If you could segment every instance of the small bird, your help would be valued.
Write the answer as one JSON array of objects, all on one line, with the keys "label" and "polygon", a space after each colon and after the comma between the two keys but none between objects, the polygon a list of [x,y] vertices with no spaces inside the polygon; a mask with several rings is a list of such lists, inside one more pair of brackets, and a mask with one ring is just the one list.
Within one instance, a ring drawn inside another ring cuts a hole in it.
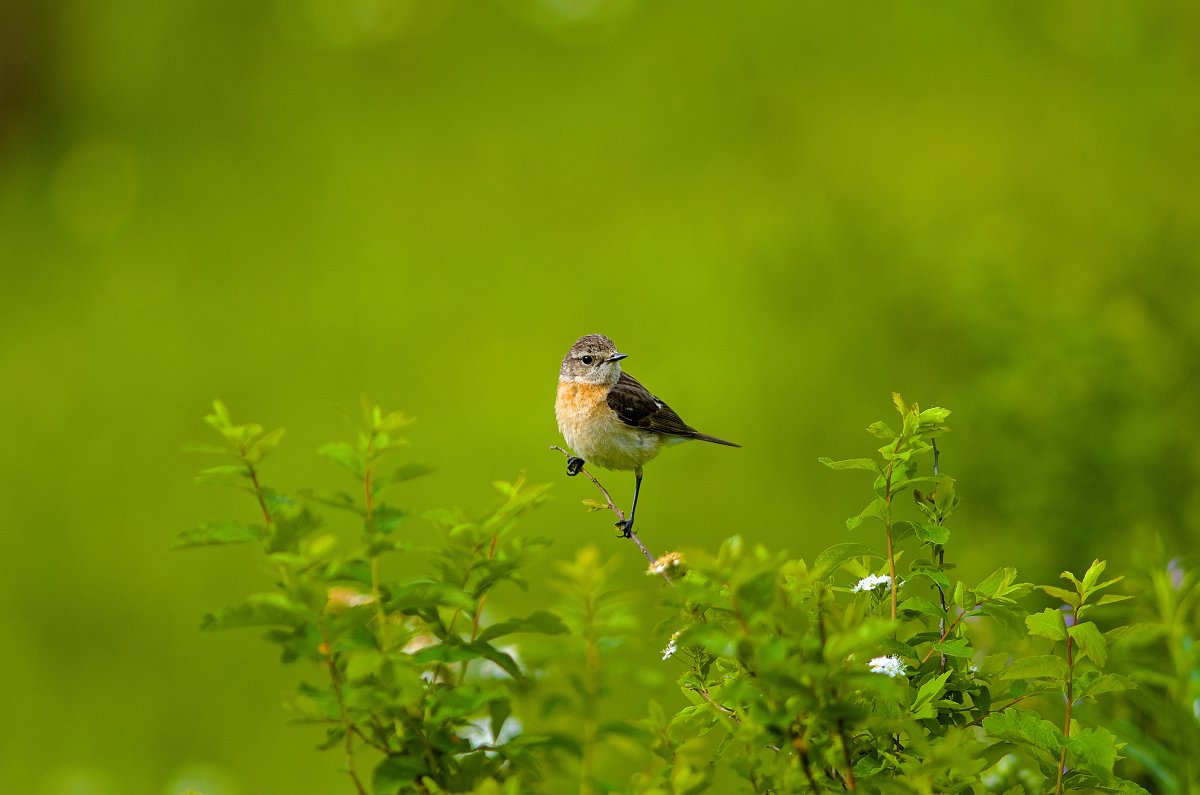
[{"label": "small bird", "polygon": [[699,432],[685,423],[678,414],[631,376],[621,370],[620,363],[628,354],[619,353],[611,340],[603,335],[594,334],[581,337],[564,357],[560,370],[555,409],[558,428],[576,456],[568,459],[568,475],[577,475],[587,460],[605,468],[635,472],[635,493],[629,519],[616,522],[625,537],[632,536],[636,507],[643,476],[643,465],[655,457],[662,446],[690,440],[698,440],[734,447],[740,445]]}]

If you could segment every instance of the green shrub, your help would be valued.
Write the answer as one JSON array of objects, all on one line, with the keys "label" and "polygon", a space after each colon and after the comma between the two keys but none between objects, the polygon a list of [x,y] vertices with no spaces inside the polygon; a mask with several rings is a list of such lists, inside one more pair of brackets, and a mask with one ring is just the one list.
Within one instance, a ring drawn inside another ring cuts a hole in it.
[{"label": "green shrub", "polygon": [[[405,533],[405,512],[383,500],[391,488],[428,470],[416,464],[390,465],[407,418],[367,404],[357,441],[325,445],[319,452],[350,474],[353,491],[280,493],[261,483],[258,466],[283,436],[254,425],[235,425],[219,401],[207,419],[224,443],[196,448],[230,460],[201,472],[201,480],[227,482],[251,494],[261,522],[215,521],[179,534],[177,546],[258,543],[277,576],[273,588],[204,618],[204,629],[262,626],[287,663],[305,662],[322,680],[299,687],[291,704],[300,719],[325,727],[322,748],[337,749],[356,793],[551,792],[699,793],[710,789],[770,793],[858,791],[893,793],[1146,792],[1136,780],[1166,792],[1187,792],[1197,781],[1192,761],[1200,688],[1194,640],[1198,577],[1157,557],[1142,564],[1135,604],[1098,560],[1079,576],[1064,571],[1062,584],[1033,586],[1003,565],[977,583],[958,580],[947,557],[958,493],[954,479],[939,470],[937,438],[946,431],[947,410],[907,405],[896,395],[898,431],[879,421],[867,429],[884,442],[877,459],[821,460],[832,469],[866,471],[873,477],[871,501],[846,524],[853,533],[882,529],[882,548],[858,541],[837,543],[808,563],[733,536],[717,552],[670,553],[649,568],[672,618],[661,627],[664,664],[681,666],[680,699],[666,692],[642,714],[610,695],[637,670],[626,643],[641,628],[634,595],[611,584],[612,567],[590,546],[559,567],[552,609],[496,619],[484,609],[491,591],[507,583],[524,587],[523,571],[547,543],[515,532],[517,519],[546,499],[546,486],[496,482],[501,503],[482,518],[449,511],[431,516],[433,532]],[[350,542],[325,528],[328,511],[347,512],[362,531]],[[618,781],[598,761],[602,754],[623,756],[641,770]],[[401,553],[421,576],[384,576],[383,558]]]}]

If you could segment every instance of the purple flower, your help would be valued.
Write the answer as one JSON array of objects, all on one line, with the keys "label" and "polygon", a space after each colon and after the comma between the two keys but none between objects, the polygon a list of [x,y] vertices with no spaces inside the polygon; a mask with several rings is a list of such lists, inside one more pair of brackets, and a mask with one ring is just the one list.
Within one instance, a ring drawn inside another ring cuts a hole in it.
[{"label": "purple flower", "polygon": [[1185,570],[1179,557],[1174,557],[1167,563],[1167,571],[1170,577],[1174,589],[1179,590],[1182,586],[1185,574]]},{"label": "purple flower", "polygon": [[1073,626],[1077,623],[1074,613],[1074,609],[1072,606],[1063,604],[1060,609],[1063,613],[1065,625],[1069,628]]}]

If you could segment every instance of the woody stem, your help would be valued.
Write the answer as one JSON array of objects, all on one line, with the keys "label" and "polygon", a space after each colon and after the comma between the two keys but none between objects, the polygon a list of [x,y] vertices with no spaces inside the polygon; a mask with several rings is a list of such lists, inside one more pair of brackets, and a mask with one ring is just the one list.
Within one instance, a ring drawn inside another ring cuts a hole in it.
[{"label": "woody stem", "polygon": [[[615,514],[620,522],[625,522],[625,517],[623,512],[614,502],[608,492],[592,474],[580,465],[578,472],[585,475],[597,488],[605,498],[607,508]],[[636,531],[632,531],[629,537],[640,550],[649,562],[653,563],[657,560],[640,539]],[[568,459],[572,458],[570,452],[556,445],[551,445],[549,449],[558,451],[564,454]],[[671,582],[670,578],[664,571],[661,575],[667,582]]]}]

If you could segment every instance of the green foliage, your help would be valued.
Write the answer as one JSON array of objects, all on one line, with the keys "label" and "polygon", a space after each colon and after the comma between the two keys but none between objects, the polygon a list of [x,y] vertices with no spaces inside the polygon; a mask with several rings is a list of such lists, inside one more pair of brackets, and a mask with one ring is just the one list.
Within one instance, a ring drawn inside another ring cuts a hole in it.
[{"label": "green foliage", "polygon": [[[208,522],[178,535],[176,547],[258,542],[276,574],[275,588],[205,617],[203,630],[268,627],[265,638],[280,648],[284,663],[306,662],[325,676],[322,682],[302,684],[290,703],[298,721],[324,726],[323,748],[341,748],[349,775],[359,793],[511,791],[494,785],[501,780],[532,782],[539,776],[537,758],[551,748],[570,747],[570,740],[522,732],[513,715],[513,700],[528,681],[512,650],[496,643],[513,635],[564,634],[568,628],[558,616],[544,611],[500,621],[486,621],[484,607],[490,591],[505,584],[525,585],[520,574],[545,542],[515,537],[512,531],[518,519],[545,499],[546,487],[496,482],[502,501],[493,511],[475,520],[454,512],[437,517],[421,545],[396,538],[405,513],[383,499],[389,489],[429,470],[416,463],[386,464],[406,442],[395,434],[410,420],[365,402],[362,427],[354,443],[329,443],[318,450],[351,477],[352,490],[285,495],[261,484],[257,468],[283,437],[281,431],[266,432],[258,425],[235,425],[221,402],[206,419],[225,441],[222,447],[192,446],[200,452],[221,454],[233,462],[202,470],[201,480],[227,483],[250,492],[259,506],[261,525],[229,521]],[[395,579],[382,575],[382,559],[399,551],[424,553],[432,570],[423,576]],[[346,511],[358,517],[359,531],[351,541],[325,531],[324,510]],[[369,775],[358,772],[367,757],[372,761]]]},{"label": "green foliage", "polygon": [[[1150,576],[1155,603],[1139,623],[1121,622],[1140,601],[1113,590],[1124,577],[1104,578],[1106,563],[1098,559],[1080,576],[1064,570],[1065,585],[1029,585],[1005,565],[978,581],[958,579],[946,557],[960,495],[953,478],[939,472],[936,438],[947,431],[945,409],[922,409],[894,395],[899,431],[877,422],[867,430],[885,441],[879,459],[821,460],[832,469],[873,472],[872,502],[846,525],[863,540],[835,544],[808,563],[734,535],[713,552],[670,553],[651,567],[671,617],[657,628],[665,640],[661,668],[648,669],[629,657],[628,639],[640,630],[636,597],[611,583],[616,563],[589,546],[537,585],[552,587],[558,599],[529,614],[492,618],[483,610],[491,590],[507,584],[529,587],[523,573],[545,543],[513,532],[520,517],[545,499],[545,487],[496,482],[501,504],[482,518],[451,511],[435,513],[419,544],[402,533],[404,512],[380,499],[385,489],[425,472],[418,464],[383,465],[404,443],[394,434],[409,420],[367,404],[357,442],[324,445],[319,452],[352,478],[353,491],[282,494],[262,485],[256,468],[282,435],[235,424],[219,402],[208,420],[226,442],[219,451],[234,461],[202,474],[252,492],[263,522],[211,521],[179,534],[177,547],[257,543],[278,575],[274,588],[204,618],[203,629],[266,627],[284,662],[307,662],[324,679],[300,686],[292,705],[299,720],[325,727],[321,748],[339,748],[357,793],[621,792],[680,795],[710,791],[939,793],[1146,792],[1139,780],[1169,792],[1187,792],[1197,776],[1187,750],[1197,731],[1186,711],[1197,699],[1194,611],[1200,598],[1200,577],[1168,565]],[[644,716],[612,711],[610,696],[627,680],[656,681],[673,669],[682,700],[655,699]],[[381,575],[382,558],[418,552],[426,570],[405,578]],[[350,512],[360,528],[350,543],[325,530],[325,510]],[[1160,733],[1166,721],[1152,710],[1165,694],[1177,708],[1167,716],[1185,727],[1178,739]],[[608,759],[639,760],[642,770],[623,782],[607,774]],[[882,525],[884,548],[866,542],[865,517]],[[1053,600],[1052,607],[1033,603],[1035,591]]]}]

